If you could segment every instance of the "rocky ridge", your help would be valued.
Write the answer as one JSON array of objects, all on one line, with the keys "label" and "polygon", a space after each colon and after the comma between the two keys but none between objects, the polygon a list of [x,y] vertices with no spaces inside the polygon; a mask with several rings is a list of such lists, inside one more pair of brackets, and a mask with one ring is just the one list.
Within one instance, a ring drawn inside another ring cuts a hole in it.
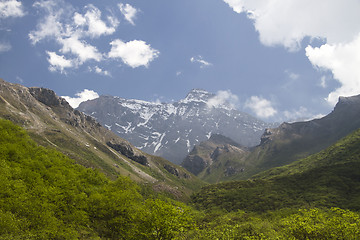
[{"label": "rocky ridge", "polygon": [[[209,148],[210,143],[206,141],[194,147],[194,150],[187,156],[182,165],[200,178],[209,182],[230,180],[243,179],[247,179],[260,172],[275,167],[286,165],[320,151],[328,147],[357,129],[360,128],[360,95],[349,97],[340,97],[333,111],[325,117],[309,121],[289,123],[282,123],[279,127],[266,129],[261,137],[261,141],[259,145],[251,148],[244,154],[234,155],[232,159],[227,165],[229,169],[241,169],[231,176],[225,174],[223,165],[215,165],[211,157],[215,148]],[[218,158],[229,159],[226,151],[217,151]],[[223,171],[215,171],[215,166],[218,166]]]},{"label": "rocky ridge", "polygon": [[138,148],[148,153],[161,156],[175,163],[180,164],[193,147],[201,142],[209,139],[212,134],[221,134],[231,138],[243,146],[253,146],[260,143],[260,138],[265,128],[273,127],[274,125],[268,124],[253,117],[248,114],[238,111],[229,103],[225,101],[218,101],[216,95],[200,89],[194,89],[189,92],[185,98],[173,103],[157,103],[138,100],[129,100],[118,97],[106,96],[101,96],[97,99],[92,100],[81,103],[77,109],[91,116],[108,128],[120,136],[128,140]]}]

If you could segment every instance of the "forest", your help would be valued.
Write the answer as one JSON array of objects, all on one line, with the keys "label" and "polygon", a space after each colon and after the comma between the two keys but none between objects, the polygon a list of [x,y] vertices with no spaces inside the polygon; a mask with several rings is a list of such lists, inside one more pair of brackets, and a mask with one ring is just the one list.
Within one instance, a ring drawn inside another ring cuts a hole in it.
[{"label": "forest", "polygon": [[[181,202],[152,190],[149,185],[136,183],[125,176],[118,176],[116,180],[111,180],[98,170],[81,166],[65,155],[53,149],[39,146],[31,139],[25,130],[9,121],[0,119],[0,239],[360,239],[360,205],[359,140],[360,132],[358,131],[326,150],[303,161],[294,167],[281,168],[270,171],[251,180],[209,185],[194,194],[189,202]],[[333,159],[337,159],[336,163],[329,167]],[[315,168],[310,165],[314,162],[318,162]]]}]

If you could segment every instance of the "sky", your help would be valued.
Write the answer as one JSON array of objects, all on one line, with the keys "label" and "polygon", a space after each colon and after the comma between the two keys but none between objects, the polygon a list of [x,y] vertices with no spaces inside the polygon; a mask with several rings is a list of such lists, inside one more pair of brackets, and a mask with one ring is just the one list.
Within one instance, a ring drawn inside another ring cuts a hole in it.
[{"label": "sky", "polygon": [[43,87],[52,89],[60,96],[65,97],[74,108],[82,101],[104,95],[109,95],[155,102],[169,102],[181,100],[191,89],[200,88],[216,94],[219,101],[227,100],[238,109],[268,122],[307,120],[323,116],[331,112],[340,96],[352,96],[360,93],[360,0],[172,0],[84,1],[49,0],[45,1],[0,0],[0,78],[9,82],[22,84],[29,87]]}]

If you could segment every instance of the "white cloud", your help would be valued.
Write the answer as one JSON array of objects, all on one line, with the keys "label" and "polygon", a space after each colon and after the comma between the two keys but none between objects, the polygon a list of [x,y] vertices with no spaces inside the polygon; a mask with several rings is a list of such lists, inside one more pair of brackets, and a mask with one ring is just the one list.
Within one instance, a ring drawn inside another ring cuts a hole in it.
[{"label": "white cloud", "polygon": [[288,70],[285,71],[285,72],[290,79],[295,81],[295,80],[299,79],[300,75],[295,73]]},{"label": "white cloud", "polygon": [[83,40],[79,40],[76,36],[71,36],[73,37],[59,39],[58,42],[62,44],[62,48],[60,51],[64,53],[71,53],[77,56],[80,64],[82,64],[86,61],[91,60],[99,61],[98,62],[102,60],[102,54],[98,51],[96,47],[89,44]]},{"label": "white cloud", "polygon": [[65,59],[65,57],[63,56],[58,55],[54,52],[46,51],[46,52],[48,55],[48,61],[50,65],[49,68],[49,70],[53,72],[55,71],[59,71],[62,73],[64,73],[64,69],[67,68],[74,67],[74,64],[72,60]]},{"label": "white cloud", "polygon": [[12,48],[11,44],[6,42],[0,42],[0,53],[10,51]]},{"label": "white cloud", "polygon": [[[61,46],[58,50],[63,56],[56,55],[48,53],[50,65],[49,69],[53,71],[57,70],[64,73],[64,67],[70,67],[69,60],[71,57],[72,67],[77,67],[91,60],[99,62],[109,58],[120,58],[126,64],[134,68],[141,66],[147,67],[151,61],[158,57],[159,51],[150,47],[150,45],[140,40],[135,40],[124,43],[120,40],[115,40],[111,42],[112,48],[108,54],[101,53],[96,46],[96,39],[105,35],[110,35],[114,33],[119,24],[118,19],[111,15],[106,16],[103,21],[101,11],[93,5],[89,4],[84,7],[84,13],[75,10],[72,5],[61,0],[49,0],[47,1],[37,1],[33,6],[45,12],[43,18],[39,20],[36,29],[29,33],[29,39],[34,45],[41,41],[46,40],[54,41]],[[124,5],[118,4],[127,20],[133,23],[137,10],[128,4]],[[109,72],[97,66],[88,67],[94,73],[111,76]],[[88,38],[93,39],[90,45]]]},{"label": "white cloud", "polygon": [[0,18],[17,17],[22,17],[26,14],[25,13],[23,9],[22,3],[16,0],[6,0],[0,2]]},{"label": "white cloud", "polygon": [[326,88],[327,86],[326,80],[326,76],[322,76],[320,80],[320,85],[322,88]]},{"label": "white cloud", "polygon": [[341,83],[341,87],[330,93],[327,98],[328,102],[334,105],[338,100],[339,96],[347,96],[356,95],[360,93],[360,33],[354,41],[344,44],[340,43],[338,44],[325,44],[320,47],[314,48],[309,45],[306,49],[306,54],[309,59],[314,66],[323,69],[330,69],[335,79],[336,79]]},{"label": "white cloud", "polygon": [[160,53],[158,50],[151,48],[151,46],[140,40],[135,40],[127,42],[126,43],[118,39],[111,42],[110,45],[112,46],[111,51],[107,54],[111,58],[121,58],[123,62],[133,68],[143,66],[147,67],[151,61],[158,57]]},{"label": "white cloud", "polygon": [[101,11],[97,8],[91,4],[90,4],[84,8],[87,9],[86,13],[83,15],[77,12],[74,15],[74,23],[79,27],[81,27],[81,34],[85,35],[89,35],[91,37],[99,37],[103,35],[110,35],[114,33],[119,23],[117,19],[110,16],[108,16],[109,27],[102,19],[101,21]]},{"label": "white cloud", "polygon": [[94,71],[96,73],[100,75],[107,76],[111,77],[111,73],[109,71],[105,70],[104,70],[98,66],[96,66],[92,69],[93,68],[88,68],[91,70],[89,71]]},{"label": "white cloud", "polygon": [[305,37],[322,39],[325,43],[320,47],[313,47],[309,45],[306,49],[306,55],[312,64],[316,67],[323,70],[330,70],[335,78],[342,86],[328,94],[327,101],[331,104],[335,104],[339,96],[348,96],[360,93],[360,72],[359,68],[360,36],[360,1],[356,0],[320,0],[316,1],[308,0],[223,0],[238,13],[245,12],[252,21],[253,19],[255,28],[259,32],[260,40],[264,45],[271,46],[281,45],[291,51],[299,50],[301,46],[301,42]]},{"label": "white cloud", "polygon": [[208,100],[207,105],[207,106],[211,108],[214,107],[216,108],[221,107],[228,107],[235,109],[238,104],[239,104],[239,100],[237,96],[234,94],[232,94],[230,90],[221,90],[217,92],[216,96]]},{"label": "white cloud", "polygon": [[227,3],[238,13],[244,12],[247,13],[249,18],[253,19],[255,27],[260,35],[260,39],[262,43],[269,46],[282,45],[291,50],[298,49],[303,38],[307,36],[313,38],[322,38],[326,39],[328,43],[342,42],[352,40],[360,30],[360,14],[358,14],[360,10],[360,2],[357,0],[322,0],[315,1],[309,0],[293,0],[291,1],[285,0],[223,0]]},{"label": "white cloud", "polygon": [[277,110],[273,107],[271,102],[268,100],[261,97],[255,96],[253,96],[245,102],[245,107],[250,109],[255,113],[257,117],[263,118],[267,118],[272,117],[276,114],[277,114]]},{"label": "white cloud", "polygon": [[69,16],[63,17],[63,15],[72,11],[71,7],[57,1],[42,1],[40,2],[35,2],[33,5],[34,7],[44,11],[45,13],[44,17],[39,20],[37,25],[36,30],[31,31],[28,36],[31,42],[35,45],[40,41],[48,38],[53,39],[58,39],[62,37],[62,35],[68,35],[65,33],[66,29],[61,19],[65,19]]},{"label": "white cloud", "polygon": [[135,25],[134,20],[135,19],[138,12],[138,10],[129,4],[127,4],[119,3],[118,6],[121,12],[124,16],[127,21],[133,25]]},{"label": "white cloud", "polygon": [[207,67],[212,66],[212,63],[205,61],[201,55],[196,56],[192,57],[191,56],[190,61],[193,63],[199,63],[201,68],[203,68]]},{"label": "white cloud", "polygon": [[62,96],[73,108],[77,108],[80,104],[82,102],[89,100],[95,99],[99,97],[98,93],[92,90],[85,89],[81,92],[79,92],[74,95],[77,97]]},{"label": "white cloud", "polygon": [[[84,15],[74,11],[73,7],[69,4],[61,0],[52,0],[48,1],[42,1],[36,2],[33,6],[45,12],[43,18],[39,20],[36,29],[29,33],[29,39],[34,45],[43,40],[51,40],[60,45],[58,51],[65,55],[61,56],[57,55],[53,52],[47,51],[49,58],[48,60],[50,64],[49,71],[55,71],[57,70],[64,74],[64,68],[77,67],[92,59],[97,62],[103,60],[103,55],[99,51],[96,46],[92,45],[87,42],[86,38],[97,38],[103,35],[108,35],[114,33],[117,27],[118,21],[109,15],[108,18],[109,26],[101,19],[101,11],[92,5],[88,5],[84,8],[86,11]],[[72,60],[67,60],[66,58],[72,58]]]},{"label": "white cloud", "polygon": [[315,115],[311,113],[310,113],[308,109],[302,106],[297,110],[288,111],[284,111],[283,113],[284,119],[288,122],[308,121],[310,120],[324,117],[326,115],[321,114],[317,114]]},{"label": "white cloud", "polygon": [[243,7],[244,4],[242,0],[224,0],[224,2],[225,2],[231,7],[232,7],[235,12],[240,13],[244,11],[246,11]]}]

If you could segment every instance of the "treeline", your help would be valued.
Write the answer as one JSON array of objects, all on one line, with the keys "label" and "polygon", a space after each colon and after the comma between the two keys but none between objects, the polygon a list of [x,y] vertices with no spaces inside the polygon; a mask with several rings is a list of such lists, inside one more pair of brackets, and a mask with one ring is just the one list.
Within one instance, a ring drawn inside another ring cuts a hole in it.
[{"label": "treeline", "polygon": [[[81,166],[57,151],[37,146],[30,138],[24,130],[8,121],[0,120],[0,239],[197,239],[360,239],[360,215],[356,212],[335,208],[316,208],[304,209],[275,207],[272,209],[258,210],[267,204],[258,200],[257,209],[246,208],[239,203],[237,190],[225,195],[230,188],[209,187],[194,196],[193,207],[153,192],[148,186],[136,184],[126,177],[119,176],[114,182],[98,171]],[[256,194],[268,194],[257,184],[257,190],[241,201],[247,200],[247,207],[256,199]],[[241,182],[249,187],[255,182]],[[226,198],[217,198],[217,196],[226,196]],[[205,194],[201,198],[199,194]],[[274,199],[270,195],[268,199]]]}]

